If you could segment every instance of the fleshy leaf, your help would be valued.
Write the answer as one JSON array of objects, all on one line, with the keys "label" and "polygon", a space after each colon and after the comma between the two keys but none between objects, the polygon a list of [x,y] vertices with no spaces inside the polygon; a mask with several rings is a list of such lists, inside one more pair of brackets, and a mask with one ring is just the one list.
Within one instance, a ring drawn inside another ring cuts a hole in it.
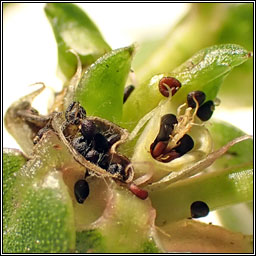
[{"label": "fleshy leaf", "polygon": [[87,15],[77,6],[71,3],[46,3],[45,12],[52,26],[58,46],[58,57],[59,65],[66,78],[70,79],[76,71],[76,57],[67,50],[72,49],[80,55],[83,66],[87,66],[94,62],[98,58],[112,49],[108,45],[104,40],[100,32],[96,26]]},{"label": "fleshy leaf", "polygon": [[75,94],[75,100],[79,101],[82,106],[86,109],[88,115],[98,116],[114,122],[116,122],[120,120],[122,116],[123,96],[124,86],[130,70],[132,56],[134,49],[134,45],[129,47],[121,48],[113,51],[101,57],[91,66],[86,70],[78,85]]},{"label": "fleshy leaf", "polygon": [[[67,156],[68,152],[63,151],[64,147],[59,140],[54,132],[48,132],[37,145],[34,157],[23,166],[19,171],[15,172],[16,180],[13,186],[12,197],[12,204],[8,213],[12,212],[3,238],[4,251],[9,253],[58,252],[68,252],[75,249],[75,229],[72,202],[66,185],[63,179],[63,174],[58,170],[65,165],[67,169],[72,163]],[[64,158],[67,162],[65,164]]]},{"label": "fleshy leaf", "polygon": [[253,169],[252,164],[245,164],[240,166],[208,173],[197,176],[155,189],[149,194],[153,205],[157,212],[157,224],[162,225],[167,222],[171,222],[180,219],[191,217],[190,206],[194,201],[202,201],[206,203],[211,211],[221,207],[228,205],[251,201],[253,198]]},{"label": "fleshy leaf", "polygon": [[188,253],[252,253],[253,249],[253,240],[252,236],[247,236],[240,233],[237,233],[226,230],[221,227],[207,224],[196,221],[190,220],[185,220],[173,223],[167,225],[164,229],[165,233],[163,232],[158,232],[163,247],[167,252]]},{"label": "fleshy leaf", "polygon": [[251,54],[242,47],[234,44],[226,44],[222,45],[217,45],[201,50],[185,62],[170,73],[155,76],[149,81],[147,81],[137,87],[128,99],[124,106],[123,123],[124,127],[131,130],[141,118],[154,108],[156,107],[160,100],[164,98],[160,93],[158,88],[158,84],[161,78],[165,76],[169,76],[174,77],[181,82],[182,86],[172,98],[172,105],[177,108],[181,104],[185,102],[187,94],[191,91],[199,90],[204,92],[206,95],[206,100],[214,100],[217,95],[218,91],[223,80],[230,72],[234,67],[241,64],[251,57]]},{"label": "fleshy leaf", "polygon": [[95,222],[91,224],[91,229],[82,231],[77,236],[77,250],[81,253],[91,252],[96,253],[104,253],[109,252],[113,253],[150,252],[157,252],[158,250],[154,242],[151,234],[154,227],[155,210],[151,206],[150,201],[146,200],[144,201],[139,199],[126,189],[112,182],[109,183],[112,195],[107,204],[107,206],[102,216]]},{"label": "fleshy leaf", "polygon": [[3,156],[3,232],[7,232],[8,222],[12,213],[11,208],[13,203],[12,200],[13,195],[14,185],[16,181],[16,172],[25,164],[27,160],[24,156],[19,150],[11,149],[4,149]]},{"label": "fleshy leaf", "polygon": [[[220,158],[216,160],[216,162],[212,165],[211,169],[229,168],[229,167],[253,161],[253,140],[246,140],[233,146]],[[223,146],[230,141],[236,138],[245,134],[244,132],[234,126],[223,121],[213,120],[206,126],[214,139],[214,148],[215,150]]]}]

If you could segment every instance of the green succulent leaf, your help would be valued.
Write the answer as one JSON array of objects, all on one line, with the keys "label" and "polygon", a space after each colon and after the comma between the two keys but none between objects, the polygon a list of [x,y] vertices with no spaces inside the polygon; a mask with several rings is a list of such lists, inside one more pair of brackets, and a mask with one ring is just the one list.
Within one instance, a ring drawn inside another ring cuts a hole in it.
[{"label": "green succulent leaf", "polygon": [[11,208],[13,203],[13,193],[15,185],[16,179],[16,172],[25,164],[27,160],[24,156],[19,150],[9,149],[5,149],[3,155],[3,232],[7,232],[8,222],[12,214]]},{"label": "green succulent leaf", "polygon": [[125,127],[131,130],[143,116],[153,109],[164,97],[159,93],[158,84],[161,78],[165,76],[169,76],[174,77],[181,82],[182,86],[172,98],[172,105],[177,108],[181,104],[185,102],[187,94],[191,91],[199,90],[204,92],[206,95],[206,100],[214,100],[224,79],[234,67],[240,65],[251,57],[251,54],[241,46],[230,44],[226,44],[222,45],[217,45],[201,50],[185,62],[170,73],[155,76],[150,80],[138,86],[128,99],[124,106],[123,123]]},{"label": "green succulent leaf", "polygon": [[134,45],[129,47],[121,48],[108,53],[100,58],[91,66],[87,70],[82,77],[77,87],[74,98],[84,107],[89,115],[98,116],[114,122],[118,122],[122,118],[123,95],[125,83],[130,72],[131,62],[134,50]]},{"label": "green succulent leaf", "polygon": [[[46,139],[39,143],[37,153],[35,150],[35,156],[30,160],[21,169],[12,174],[16,177],[13,184],[13,188],[5,198],[4,201],[11,197],[13,204],[8,204],[4,207],[6,212],[9,216],[8,221],[5,226],[5,231],[3,241],[4,246],[3,249],[5,253],[22,253],[50,252],[54,253],[74,250],[75,244],[75,229],[72,202],[66,185],[63,180],[63,175],[58,170],[63,162],[63,159],[68,159],[67,155],[65,156],[65,151],[60,151],[61,144],[54,133],[46,135]],[[9,186],[9,180],[5,180],[6,184],[4,186]]]},{"label": "green succulent leaf", "polygon": [[[201,49],[210,45],[232,43],[240,45],[251,51],[253,48],[253,3],[238,4],[217,3],[193,3],[190,7],[189,11],[180,19],[174,27],[170,29],[169,33],[158,41],[158,45],[154,46],[154,50],[145,58],[141,61],[140,49],[135,57],[133,66],[135,70],[137,80],[141,82],[155,74],[165,72],[170,72],[193,54]],[[253,60],[240,67],[226,79],[220,91],[221,98],[224,99],[223,104],[227,106],[237,107],[235,103],[239,100],[241,106],[252,106],[253,75]],[[148,45],[144,44],[141,48],[141,52],[146,52]],[[242,80],[245,86],[240,86]]]},{"label": "green succulent leaf", "polygon": [[108,44],[104,40],[100,32],[96,26],[87,15],[87,14],[76,5],[69,3],[47,3],[45,7],[45,12],[52,26],[58,47],[58,55],[59,67],[68,80],[72,77],[76,70],[77,61],[74,55],[67,50],[72,49],[79,55],[84,67],[88,66],[105,53],[111,50]]}]

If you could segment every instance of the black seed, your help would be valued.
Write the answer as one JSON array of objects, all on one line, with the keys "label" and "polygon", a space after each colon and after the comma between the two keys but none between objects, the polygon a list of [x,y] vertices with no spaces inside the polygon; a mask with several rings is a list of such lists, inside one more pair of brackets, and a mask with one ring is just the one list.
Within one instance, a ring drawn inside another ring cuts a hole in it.
[{"label": "black seed", "polygon": [[96,135],[95,133],[94,140],[94,148],[99,152],[104,153],[102,152],[107,152],[109,148],[109,146],[110,146],[108,141],[102,134],[98,133]]},{"label": "black seed", "polygon": [[189,107],[194,108],[196,107],[196,102],[194,101],[194,97],[197,102],[198,102],[199,106],[204,102],[206,97],[204,92],[200,91],[194,91],[190,92],[187,96],[187,102]]},{"label": "black seed", "polygon": [[177,119],[175,115],[171,114],[167,114],[163,116],[162,116],[161,120],[160,129],[156,139],[156,142],[163,141],[165,141],[169,139],[169,135],[170,135],[173,129],[175,124],[177,123]]},{"label": "black seed", "polygon": [[175,151],[179,153],[181,155],[183,155],[192,149],[194,145],[193,139],[187,134],[185,134],[179,141],[180,145],[175,148]]},{"label": "black seed", "polygon": [[209,212],[209,208],[207,204],[204,202],[200,201],[196,201],[192,203],[190,207],[191,213],[191,217],[194,218],[198,218],[207,216]]},{"label": "black seed", "polygon": [[84,151],[88,148],[88,144],[87,143],[81,135],[80,137],[74,138],[72,142],[73,147],[81,154],[83,154]]},{"label": "black seed", "polygon": [[203,121],[206,121],[210,119],[213,113],[215,106],[214,108],[214,104],[213,101],[208,101],[201,106],[199,108],[197,112],[197,116]]},{"label": "black seed", "polygon": [[81,123],[81,132],[84,137],[85,138],[91,140],[95,132],[96,128],[96,127],[93,121],[86,119],[84,119]]},{"label": "black seed", "polygon": [[126,87],[125,86],[124,93],[123,102],[124,104],[132,92],[135,88],[135,86],[134,85],[130,85]]},{"label": "black seed", "polygon": [[84,180],[79,180],[75,183],[74,188],[74,192],[76,199],[78,203],[82,204],[88,196],[89,194],[89,187],[88,183]]},{"label": "black seed", "polygon": [[111,135],[111,136],[107,138],[108,143],[111,145],[118,141],[119,139],[120,141],[120,135],[118,134],[115,134]]},{"label": "black seed", "polygon": [[124,173],[125,175],[124,170],[121,164],[115,163],[113,164],[111,164],[108,169],[107,171],[112,174],[121,174],[123,177]]},{"label": "black seed", "polygon": [[105,154],[101,153],[103,154],[100,154],[97,164],[102,168],[106,170],[108,169],[109,165],[109,156]]},{"label": "black seed", "polygon": [[65,115],[66,120],[69,121],[70,121],[70,113],[72,109],[76,103],[77,102],[72,102],[68,107],[66,110]]},{"label": "black seed", "polygon": [[99,152],[98,152],[94,149],[92,149],[88,151],[84,157],[89,161],[93,163],[97,163],[97,162],[99,158]]}]

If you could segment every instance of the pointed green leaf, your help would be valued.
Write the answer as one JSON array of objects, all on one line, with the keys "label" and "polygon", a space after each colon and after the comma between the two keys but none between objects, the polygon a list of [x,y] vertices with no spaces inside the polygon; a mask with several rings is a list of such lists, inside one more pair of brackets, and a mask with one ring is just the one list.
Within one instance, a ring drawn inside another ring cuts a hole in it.
[{"label": "pointed green leaf", "polygon": [[174,77],[181,82],[182,86],[172,98],[172,106],[177,108],[180,105],[184,103],[189,92],[197,90],[204,91],[206,95],[206,100],[214,100],[217,95],[218,91],[223,80],[230,72],[234,67],[240,65],[251,57],[251,54],[242,47],[237,45],[230,44],[218,45],[201,50],[188,60],[177,68],[171,73],[154,76],[148,83],[148,81],[138,86],[128,99],[124,106],[123,122],[125,127],[131,130],[140,119],[147,113],[153,109],[164,97],[159,93],[158,84],[161,78],[165,76],[169,76]]},{"label": "pointed green leaf", "polygon": [[46,3],[45,12],[52,26],[58,46],[58,59],[61,70],[69,80],[75,72],[77,64],[76,57],[71,53],[66,50],[72,49],[79,54],[82,61],[83,66],[87,66],[94,62],[98,58],[112,49],[108,45],[104,40],[100,32],[96,26],[84,12],[76,5],[69,3]]},{"label": "pointed green leaf", "polygon": [[80,102],[80,103],[86,110],[89,115],[97,116],[116,122],[120,120],[122,116],[123,96],[124,86],[128,76],[130,69],[134,46],[131,46],[115,50],[101,57],[91,66],[87,70],[84,74],[79,83],[75,93],[75,100]]}]

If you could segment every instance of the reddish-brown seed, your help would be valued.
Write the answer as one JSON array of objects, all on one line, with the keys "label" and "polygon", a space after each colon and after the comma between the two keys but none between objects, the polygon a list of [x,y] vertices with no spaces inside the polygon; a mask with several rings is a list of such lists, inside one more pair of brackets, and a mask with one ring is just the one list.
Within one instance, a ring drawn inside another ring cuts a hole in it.
[{"label": "reddish-brown seed", "polygon": [[167,144],[165,142],[161,141],[159,141],[151,151],[151,155],[155,158],[161,155],[164,150],[165,149]]},{"label": "reddish-brown seed", "polygon": [[143,200],[144,200],[148,197],[148,193],[147,191],[140,188],[133,183],[131,183],[129,187],[129,190],[135,195],[139,198]]},{"label": "reddish-brown seed", "polygon": [[159,82],[159,90],[162,95],[166,97],[169,97],[169,91],[167,87],[169,87],[171,89],[172,95],[173,96],[178,90],[181,86],[181,84],[176,78],[172,77],[163,77]]},{"label": "reddish-brown seed", "polygon": [[171,161],[181,156],[179,153],[174,150],[173,150],[169,152],[163,156],[160,160],[162,162],[166,163]]}]

